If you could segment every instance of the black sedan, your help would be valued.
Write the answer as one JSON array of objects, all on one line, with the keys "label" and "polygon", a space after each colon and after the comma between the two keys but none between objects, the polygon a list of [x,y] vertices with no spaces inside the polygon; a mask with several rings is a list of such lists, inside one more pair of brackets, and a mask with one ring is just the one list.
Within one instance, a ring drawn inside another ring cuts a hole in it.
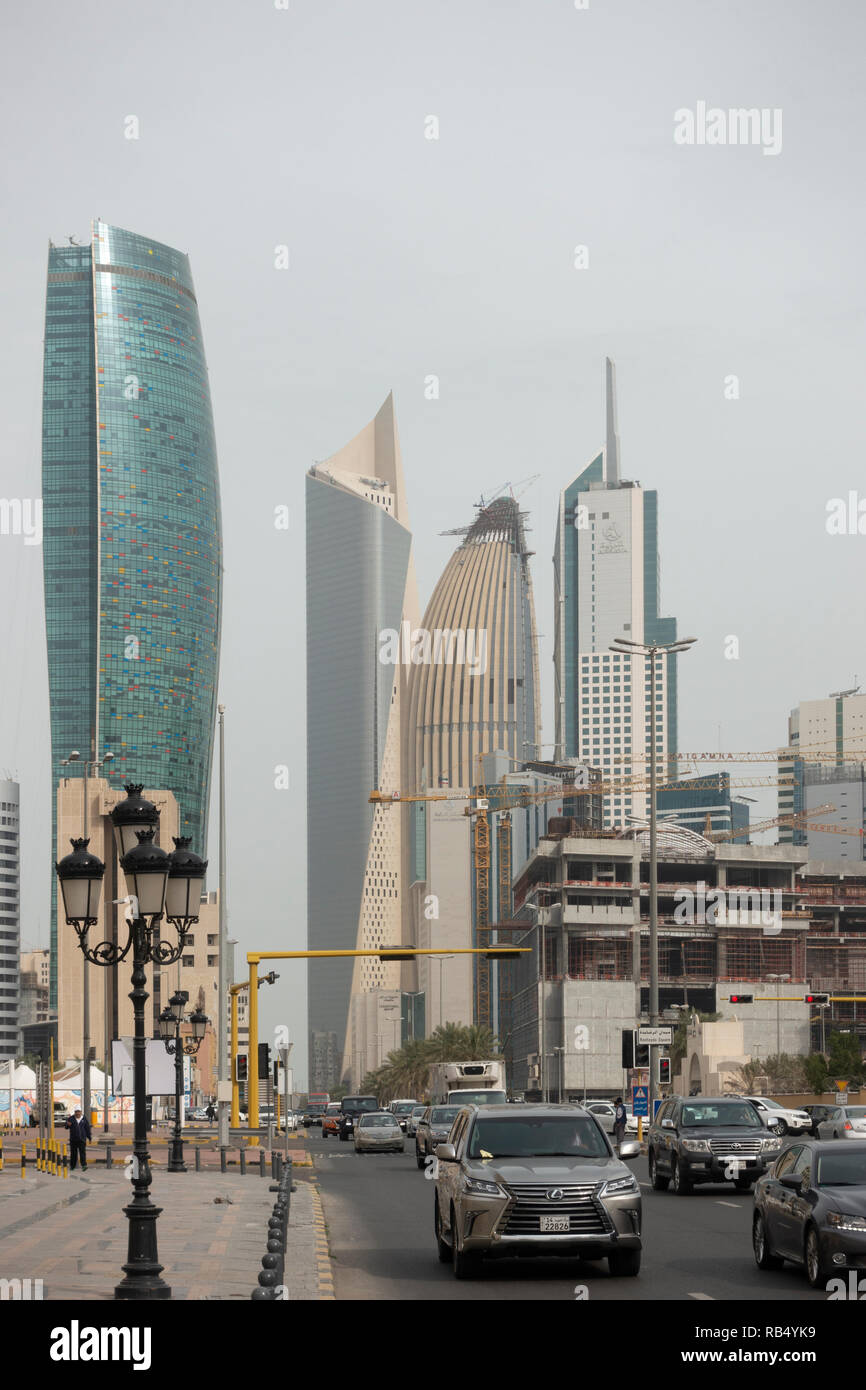
[{"label": "black sedan", "polygon": [[757,1182],[754,1195],[753,1246],[756,1263],[763,1270],[778,1268],[785,1259],[804,1267],[811,1286],[824,1288],[829,1275],[850,1269],[866,1270],[866,1142],[809,1140],[792,1143]]}]

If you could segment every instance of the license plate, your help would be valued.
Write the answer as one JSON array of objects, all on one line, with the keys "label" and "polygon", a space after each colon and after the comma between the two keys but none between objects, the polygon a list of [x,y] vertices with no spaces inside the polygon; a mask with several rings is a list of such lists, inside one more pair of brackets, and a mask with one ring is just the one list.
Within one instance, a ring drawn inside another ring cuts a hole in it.
[{"label": "license plate", "polygon": [[725,1164],[735,1164],[742,1168],[752,1165],[756,1162],[755,1156],[737,1155],[728,1155],[721,1158],[719,1161]]},{"label": "license plate", "polygon": [[540,1216],[540,1231],[543,1233],[557,1233],[568,1232],[570,1229],[570,1216]]}]

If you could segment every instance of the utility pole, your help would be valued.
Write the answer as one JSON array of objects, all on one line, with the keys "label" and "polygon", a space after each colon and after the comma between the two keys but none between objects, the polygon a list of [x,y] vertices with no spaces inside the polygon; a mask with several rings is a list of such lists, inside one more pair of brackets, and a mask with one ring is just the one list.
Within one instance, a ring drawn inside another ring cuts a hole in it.
[{"label": "utility pole", "polygon": [[[218,1148],[227,1149],[229,1141],[229,1117],[230,1103],[223,1099],[224,1083],[229,1082],[227,1022],[228,949],[226,899],[226,839],[225,816],[225,774],[224,707],[221,703],[218,707],[219,727],[219,849],[218,919],[219,941],[218,978]],[[251,1068],[255,1054],[255,1045],[257,1040],[250,1034]]]}]

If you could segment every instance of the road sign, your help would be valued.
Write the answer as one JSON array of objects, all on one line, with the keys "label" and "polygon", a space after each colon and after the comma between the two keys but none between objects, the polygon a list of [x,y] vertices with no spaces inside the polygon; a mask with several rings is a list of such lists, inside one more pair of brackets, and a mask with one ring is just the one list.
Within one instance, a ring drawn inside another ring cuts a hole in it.
[{"label": "road sign", "polygon": [[637,1029],[639,1045],[670,1046],[673,1039],[673,1028],[669,1026],[642,1026]]},{"label": "road sign", "polygon": [[647,1118],[649,1113],[648,1102],[648,1087],[642,1086],[635,1086],[632,1090],[632,1112],[635,1117],[642,1117]]}]

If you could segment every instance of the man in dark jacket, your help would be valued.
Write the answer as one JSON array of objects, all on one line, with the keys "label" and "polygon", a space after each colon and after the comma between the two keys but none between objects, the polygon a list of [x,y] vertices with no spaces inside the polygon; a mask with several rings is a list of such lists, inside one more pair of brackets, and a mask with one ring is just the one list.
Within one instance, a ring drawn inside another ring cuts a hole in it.
[{"label": "man in dark jacket", "polygon": [[79,1155],[81,1160],[82,1171],[86,1171],[87,1164],[86,1155],[86,1144],[91,1138],[91,1127],[87,1118],[83,1117],[81,1109],[76,1109],[73,1117],[67,1120],[66,1125],[70,1135],[70,1169],[74,1171]]},{"label": "man in dark jacket", "polygon": [[621,1146],[624,1138],[627,1120],[627,1114],[622,1099],[619,1095],[614,1102],[614,1130],[615,1142],[617,1149]]}]

